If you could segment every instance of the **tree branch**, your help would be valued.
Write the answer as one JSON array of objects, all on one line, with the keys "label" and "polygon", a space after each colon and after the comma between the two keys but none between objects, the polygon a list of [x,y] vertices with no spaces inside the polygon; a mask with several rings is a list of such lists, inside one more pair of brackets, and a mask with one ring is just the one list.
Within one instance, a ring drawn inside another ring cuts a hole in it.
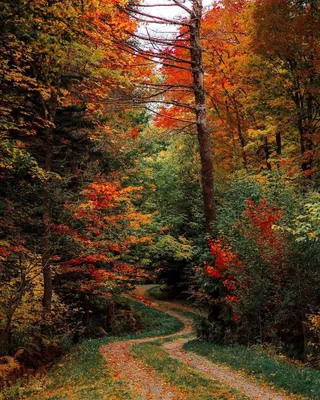
[{"label": "tree branch", "polygon": [[177,118],[166,115],[156,111],[146,106],[144,106],[142,107],[149,111],[165,118],[181,122],[185,122],[191,125],[197,125],[197,123],[198,122],[189,120]]},{"label": "tree branch", "polygon": [[175,20],[157,16],[139,11],[134,9],[129,6],[125,8],[119,7],[121,11],[123,11],[130,14],[131,13],[137,14],[147,18],[151,18],[155,20],[157,21],[149,21],[153,23],[170,24],[182,26],[191,26],[189,23],[182,21]]}]

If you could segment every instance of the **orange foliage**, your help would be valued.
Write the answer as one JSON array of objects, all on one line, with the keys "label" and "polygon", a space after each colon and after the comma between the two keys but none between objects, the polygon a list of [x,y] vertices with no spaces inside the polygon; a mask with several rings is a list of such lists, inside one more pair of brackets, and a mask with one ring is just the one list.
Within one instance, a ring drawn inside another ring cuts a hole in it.
[{"label": "orange foliage", "polygon": [[88,290],[95,293],[100,293],[103,286],[109,289],[104,292],[108,297],[114,289],[126,288],[136,281],[146,277],[146,273],[138,266],[131,265],[125,261],[126,255],[131,247],[147,242],[151,239],[139,234],[141,227],[150,222],[150,216],[134,211],[131,201],[139,192],[139,188],[135,187],[123,188],[118,181],[107,182],[101,178],[98,182],[89,185],[83,192],[83,201],[75,205],[67,204],[67,208],[73,214],[69,225],[62,225],[54,227],[56,233],[70,238],[77,247],[77,256],[66,261],[60,261],[60,274],[81,274],[85,277],[80,281],[79,290]]}]

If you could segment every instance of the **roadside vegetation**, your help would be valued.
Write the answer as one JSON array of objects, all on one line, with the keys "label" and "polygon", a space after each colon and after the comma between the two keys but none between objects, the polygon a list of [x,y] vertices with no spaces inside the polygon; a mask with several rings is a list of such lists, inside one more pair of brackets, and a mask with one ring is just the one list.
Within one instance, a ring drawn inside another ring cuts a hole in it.
[{"label": "roadside vegetation", "polygon": [[27,381],[22,381],[8,388],[4,389],[0,395],[0,400],[15,400],[19,399],[42,400],[79,399],[92,400],[96,399],[115,400],[139,400],[134,393],[129,392],[127,385],[110,373],[107,362],[100,353],[101,346],[105,345],[111,341],[120,340],[126,340],[165,335],[177,332],[184,326],[179,320],[165,313],[135,301],[127,300],[123,300],[132,306],[137,314],[140,316],[143,329],[135,334],[126,335],[121,337],[110,337],[86,340],[73,347],[70,352],[58,361],[53,368],[49,369],[46,375],[42,376],[39,374]]},{"label": "roadside vegetation", "polygon": [[230,366],[232,369],[243,372],[258,379],[261,382],[267,382],[278,389],[283,389],[291,393],[299,395],[312,399],[320,399],[320,372],[311,368],[305,367],[300,364],[295,364],[278,355],[270,355],[259,346],[249,347],[220,345],[208,342],[196,340],[193,340],[186,343],[183,347],[186,351],[190,351],[205,357],[214,363],[221,363]]}]

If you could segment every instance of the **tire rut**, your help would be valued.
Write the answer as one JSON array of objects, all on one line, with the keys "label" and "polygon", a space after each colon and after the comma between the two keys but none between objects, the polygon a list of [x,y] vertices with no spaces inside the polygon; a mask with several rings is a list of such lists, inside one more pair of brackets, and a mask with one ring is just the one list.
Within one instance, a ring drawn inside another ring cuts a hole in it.
[{"label": "tire rut", "polygon": [[139,395],[139,399],[144,400],[182,400],[183,398],[172,385],[160,377],[156,371],[131,355],[131,347],[136,344],[154,341],[165,338],[176,337],[176,339],[164,343],[163,347],[170,356],[181,361],[195,369],[207,378],[214,381],[219,381],[237,390],[252,399],[267,400],[292,400],[296,397],[291,397],[277,392],[268,387],[261,386],[224,365],[212,363],[204,357],[183,350],[183,345],[189,340],[182,337],[193,332],[192,324],[190,319],[172,310],[172,308],[179,309],[185,311],[194,312],[193,308],[173,302],[154,300],[145,292],[154,285],[145,285],[137,288],[135,292],[136,295],[149,299],[156,304],[156,308],[166,313],[179,319],[184,324],[184,328],[177,333],[149,338],[116,342],[106,345],[101,348],[101,353],[109,362],[110,367],[114,374],[127,382],[133,391]]}]

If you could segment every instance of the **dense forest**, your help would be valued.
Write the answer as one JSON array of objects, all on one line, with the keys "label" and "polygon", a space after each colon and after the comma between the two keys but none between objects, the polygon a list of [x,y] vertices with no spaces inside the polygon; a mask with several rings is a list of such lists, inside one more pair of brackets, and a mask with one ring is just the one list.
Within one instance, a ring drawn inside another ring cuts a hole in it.
[{"label": "dense forest", "polygon": [[[141,332],[144,320],[126,298],[137,285],[159,283],[164,296],[185,301],[205,311],[196,321],[196,332],[199,339],[223,345],[272,347],[285,356],[316,370],[320,368],[320,7],[318,0],[213,0],[202,5],[202,0],[167,0],[145,3],[138,0],[3,0],[0,5],[1,54],[0,59],[0,221],[0,387],[53,362],[83,340]],[[161,6],[178,12],[160,14]]]}]

